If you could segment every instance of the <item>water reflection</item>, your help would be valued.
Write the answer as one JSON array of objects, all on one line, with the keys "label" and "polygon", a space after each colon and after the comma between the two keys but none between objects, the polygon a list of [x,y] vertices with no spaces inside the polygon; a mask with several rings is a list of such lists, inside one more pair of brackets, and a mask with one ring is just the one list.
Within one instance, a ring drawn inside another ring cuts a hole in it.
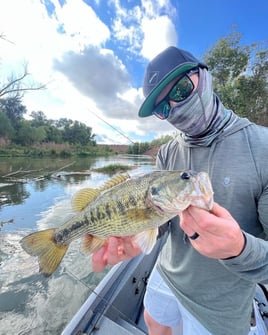
[{"label": "water reflection", "polygon": [[26,198],[30,196],[30,193],[25,189],[24,184],[20,183],[15,183],[17,184],[12,184],[4,186],[1,188],[0,197],[0,207],[1,209],[1,205],[14,204],[21,204]]},{"label": "water reflection", "polygon": [[[71,201],[73,194],[83,187],[100,187],[110,176],[95,172],[76,175],[79,170],[87,172],[91,169],[111,164],[122,164],[136,167],[129,174],[147,173],[153,169],[154,161],[149,157],[117,156],[108,158],[79,160],[50,178],[31,180],[25,183],[8,184],[0,188],[0,192],[8,199],[0,205],[0,222],[9,222],[0,227],[0,335],[27,334],[59,334],[97,284],[106,273],[95,274],[91,272],[89,256],[82,253],[80,249],[80,241],[78,240],[71,244],[67,254],[59,268],[51,277],[45,278],[38,273],[38,265],[36,259],[23,252],[19,242],[21,238],[30,232],[60,225],[72,214]],[[21,168],[26,169],[44,171],[44,166],[52,173],[73,162],[64,160],[54,161],[35,160],[31,161],[20,160],[15,162],[10,161],[0,162],[0,174],[4,175]]]}]

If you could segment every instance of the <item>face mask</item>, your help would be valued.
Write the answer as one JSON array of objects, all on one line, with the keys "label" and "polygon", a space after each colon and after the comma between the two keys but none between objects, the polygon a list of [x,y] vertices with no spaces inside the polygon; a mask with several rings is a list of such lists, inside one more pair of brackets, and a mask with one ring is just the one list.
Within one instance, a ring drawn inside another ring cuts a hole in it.
[{"label": "face mask", "polygon": [[214,113],[214,107],[217,108],[214,105],[214,98],[212,84],[212,78],[210,74],[207,70],[203,69],[199,69],[199,82],[195,92],[188,98],[182,102],[178,104],[171,109],[169,117],[167,119],[168,122],[178,129],[184,133],[193,137],[201,136],[209,131],[209,126],[215,116]]}]

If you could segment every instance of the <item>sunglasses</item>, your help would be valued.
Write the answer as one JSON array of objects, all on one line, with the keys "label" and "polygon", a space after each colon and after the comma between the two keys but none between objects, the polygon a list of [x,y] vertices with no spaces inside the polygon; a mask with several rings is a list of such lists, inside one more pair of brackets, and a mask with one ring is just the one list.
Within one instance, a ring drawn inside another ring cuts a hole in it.
[{"label": "sunglasses", "polygon": [[169,103],[170,101],[171,100],[178,103],[181,102],[189,97],[192,93],[195,87],[190,77],[190,76],[195,73],[199,73],[198,68],[196,68],[191,70],[178,79],[178,81],[173,85],[168,93],[162,101],[155,106],[153,112],[152,110],[152,114],[156,116],[160,119],[162,120],[167,119],[170,113],[171,108],[172,108]]}]

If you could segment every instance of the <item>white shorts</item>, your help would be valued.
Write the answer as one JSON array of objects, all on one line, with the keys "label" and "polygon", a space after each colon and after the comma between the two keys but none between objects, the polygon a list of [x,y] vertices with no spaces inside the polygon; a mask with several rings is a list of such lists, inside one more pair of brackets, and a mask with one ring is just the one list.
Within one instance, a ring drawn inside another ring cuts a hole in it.
[{"label": "white shorts", "polygon": [[[213,335],[189,312],[185,309],[169,288],[156,268],[154,268],[149,279],[144,299],[144,306],[149,315],[160,324],[173,328],[173,334],[180,335],[191,335],[195,334],[202,335]],[[252,327],[248,335],[263,335],[267,334],[262,321],[256,317],[257,327]],[[254,305],[256,314],[257,314],[256,306]]]}]

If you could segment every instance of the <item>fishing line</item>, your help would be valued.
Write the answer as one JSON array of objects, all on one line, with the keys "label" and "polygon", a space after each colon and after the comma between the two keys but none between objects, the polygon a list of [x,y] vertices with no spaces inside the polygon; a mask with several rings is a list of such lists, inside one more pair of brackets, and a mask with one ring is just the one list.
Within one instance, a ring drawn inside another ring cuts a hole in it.
[{"label": "fishing line", "polygon": [[[103,296],[98,293],[87,284],[79,279],[75,274],[70,271],[67,271],[68,274],[87,288],[92,293],[96,295],[100,300],[104,302],[104,304],[100,310],[98,310],[98,311],[101,317],[102,315],[103,317],[106,308],[108,307],[112,307],[118,314],[125,318],[126,321],[130,322],[130,324],[137,326],[133,320],[131,319],[125,314],[115,306],[114,307],[113,303],[110,303],[108,299],[104,298]],[[100,318],[100,317],[94,322],[93,326],[92,324],[93,328],[98,322]]]},{"label": "fishing line", "polygon": [[[124,137],[133,144],[136,145],[138,144],[138,151],[140,154],[141,148],[140,142],[136,142],[133,140],[127,135],[120,130],[115,127],[114,126],[110,124],[105,120],[90,109],[88,107],[87,110],[98,118],[103,122],[109,126],[114,130],[120,134],[120,135]],[[153,159],[157,158],[155,156],[150,154],[150,155]]]},{"label": "fishing line", "polygon": [[131,142],[131,143],[135,144],[137,143],[133,140],[127,135],[120,130],[115,127],[107,122],[107,121],[102,118],[94,112],[88,108],[87,108],[89,112],[93,114],[103,122],[109,126],[114,130]]}]

